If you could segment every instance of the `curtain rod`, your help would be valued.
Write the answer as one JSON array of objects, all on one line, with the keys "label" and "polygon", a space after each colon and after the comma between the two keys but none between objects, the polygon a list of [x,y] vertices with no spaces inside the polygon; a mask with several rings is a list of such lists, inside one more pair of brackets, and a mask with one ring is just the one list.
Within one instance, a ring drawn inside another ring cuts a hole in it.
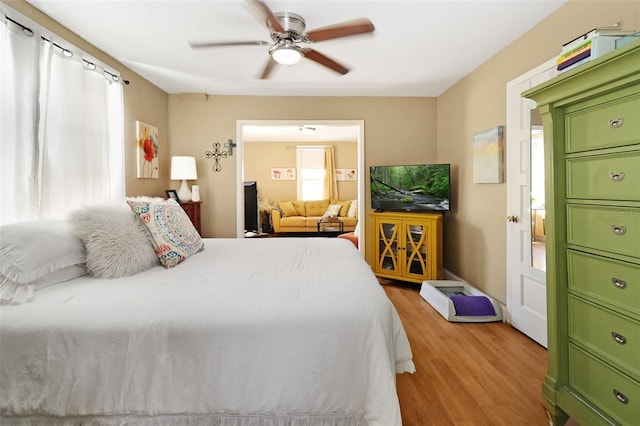
[{"label": "curtain rod", "polygon": [[5,14],[5,18],[9,21],[20,27],[25,35],[32,37],[34,34],[33,30],[32,30],[28,27],[27,27],[13,19],[9,17],[9,16]]},{"label": "curtain rod", "polygon": [[[30,28],[13,19],[5,14],[5,18],[9,21],[18,26],[22,29],[23,33],[29,37],[34,36],[34,31]],[[65,57],[69,58],[73,56],[73,52],[44,36],[41,36],[41,39],[52,44],[54,46],[60,49]],[[113,81],[117,82],[120,81],[120,76],[105,69],[102,67],[104,73],[109,75]],[[83,58],[82,61],[87,65],[88,69],[92,70],[96,70],[97,67],[95,63]],[[122,80],[124,84],[129,85],[131,81],[127,80]]]}]

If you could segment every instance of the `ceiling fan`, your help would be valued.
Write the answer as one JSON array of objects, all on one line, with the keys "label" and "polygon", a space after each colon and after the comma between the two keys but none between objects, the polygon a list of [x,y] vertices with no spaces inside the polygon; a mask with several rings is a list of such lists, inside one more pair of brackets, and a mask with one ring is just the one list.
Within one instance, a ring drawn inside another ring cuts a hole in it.
[{"label": "ceiling fan", "polygon": [[289,12],[272,12],[268,6],[262,0],[246,0],[248,9],[269,29],[272,42],[260,41],[193,42],[189,45],[195,49],[229,46],[258,45],[269,45],[269,60],[262,73],[260,79],[268,78],[275,64],[293,65],[304,57],[316,62],[343,75],[349,72],[348,68],[323,54],[313,49],[301,45],[332,39],[373,32],[375,28],[372,22],[366,18],[361,18],[309,31],[306,31],[306,23],[302,16]]}]

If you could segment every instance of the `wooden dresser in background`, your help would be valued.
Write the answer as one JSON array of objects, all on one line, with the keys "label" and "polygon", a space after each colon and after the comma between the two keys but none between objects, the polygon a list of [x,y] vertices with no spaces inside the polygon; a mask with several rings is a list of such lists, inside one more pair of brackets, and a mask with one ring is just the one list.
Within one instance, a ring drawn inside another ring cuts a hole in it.
[{"label": "wooden dresser in background", "polygon": [[201,207],[202,201],[190,201],[188,202],[181,202],[180,204],[189,217],[191,221],[200,235],[202,235],[201,228]]}]

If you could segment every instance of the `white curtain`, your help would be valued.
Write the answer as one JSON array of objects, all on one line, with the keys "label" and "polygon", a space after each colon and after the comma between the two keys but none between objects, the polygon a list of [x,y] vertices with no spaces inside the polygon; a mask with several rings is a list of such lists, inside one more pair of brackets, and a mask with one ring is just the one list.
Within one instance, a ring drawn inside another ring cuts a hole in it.
[{"label": "white curtain", "polygon": [[9,223],[18,221],[23,216],[30,217],[35,205],[32,196],[35,191],[36,180],[35,173],[38,154],[35,144],[36,138],[36,114],[38,47],[38,38],[24,35],[21,28],[9,21],[0,25],[0,50],[2,57],[0,61],[0,169],[0,223]]},{"label": "white curtain", "polygon": [[[103,202],[124,197],[124,122],[122,85],[112,80],[113,73],[105,73],[101,67],[91,70],[82,52],[62,41],[42,39],[36,30],[31,38],[23,33],[21,28],[7,20],[6,25],[1,25],[3,61],[0,82],[2,89],[2,113],[0,121],[2,139],[1,176],[1,209],[0,224],[64,216],[69,211],[81,205]],[[74,54],[70,59],[63,55],[63,48]]]}]

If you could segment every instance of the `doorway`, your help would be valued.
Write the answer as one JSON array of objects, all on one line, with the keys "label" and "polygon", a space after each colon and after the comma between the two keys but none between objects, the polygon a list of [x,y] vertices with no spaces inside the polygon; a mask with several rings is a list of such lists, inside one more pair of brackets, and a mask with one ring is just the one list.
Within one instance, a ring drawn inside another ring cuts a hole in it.
[{"label": "doorway", "polygon": [[[363,207],[364,197],[364,120],[236,120],[236,152],[237,170],[236,187],[238,191],[236,196],[238,217],[237,218],[237,238],[243,237],[244,231],[244,206],[245,156],[245,143],[252,143],[261,140],[265,142],[274,141],[285,142],[289,141],[292,145],[308,139],[301,139],[301,129],[310,128],[322,130],[322,134],[329,135],[319,140],[322,136],[318,136],[317,141],[322,141],[326,144],[331,142],[331,138],[344,139],[345,135],[351,135],[352,140],[355,139],[356,148],[357,176],[357,197],[359,205]],[[358,208],[358,223],[364,223],[364,208]],[[366,237],[364,232],[360,232],[360,242],[359,247],[366,247],[364,241]]]},{"label": "doorway", "polygon": [[520,95],[523,91],[549,80],[557,75],[555,58],[513,80],[507,84],[507,229],[507,301],[508,321],[516,328],[543,346],[547,346],[546,279],[545,245],[544,172],[544,149],[542,128],[535,102]]}]

